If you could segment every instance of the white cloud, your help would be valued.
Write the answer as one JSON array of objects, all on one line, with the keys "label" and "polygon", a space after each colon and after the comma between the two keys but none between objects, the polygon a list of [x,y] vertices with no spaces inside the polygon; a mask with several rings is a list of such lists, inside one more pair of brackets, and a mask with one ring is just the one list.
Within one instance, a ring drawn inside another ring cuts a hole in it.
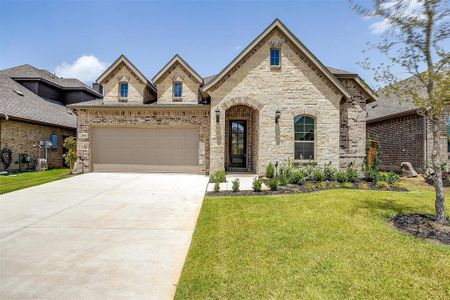
[{"label": "white cloud", "polygon": [[[390,0],[392,1],[385,2],[381,4],[381,8],[388,10],[392,10],[396,8],[399,4],[404,10],[402,14],[403,17],[411,17],[422,18],[423,9],[422,11],[423,0]],[[369,27],[372,33],[376,34],[380,34],[392,28],[393,24],[387,19],[383,19],[372,24]]]},{"label": "white cloud", "polygon": [[83,55],[73,62],[69,63],[64,62],[56,67],[54,71],[58,76],[66,78],[76,78],[83,82],[88,83],[93,82],[106,68],[108,64],[99,60],[98,58],[93,55]]}]

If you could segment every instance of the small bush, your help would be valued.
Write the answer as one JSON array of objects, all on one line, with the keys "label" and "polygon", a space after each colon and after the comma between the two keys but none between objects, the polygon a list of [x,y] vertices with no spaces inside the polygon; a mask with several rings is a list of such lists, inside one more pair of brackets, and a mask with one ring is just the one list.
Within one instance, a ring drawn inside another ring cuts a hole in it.
[{"label": "small bush", "polygon": [[294,184],[302,185],[305,181],[306,180],[306,176],[302,170],[300,169],[295,169],[291,172],[291,176],[289,178],[289,183]]},{"label": "small bush", "polygon": [[287,178],[285,179],[289,179],[289,178],[292,172],[293,168],[293,166],[290,160],[289,159],[285,162],[283,162],[280,168],[280,176],[283,175]]},{"label": "small bush", "polygon": [[232,191],[235,192],[239,192],[240,188],[240,182],[239,178],[237,178],[233,180],[232,183]]},{"label": "small bush", "polygon": [[269,186],[271,191],[276,191],[278,188],[278,179],[276,178],[273,178],[269,179]]},{"label": "small bush", "polygon": [[386,172],[378,172],[375,177],[375,182],[381,181],[385,181],[386,183],[388,176]]},{"label": "small bush", "polygon": [[219,183],[227,181],[226,180],[226,178],[225,171],[216,171],[210,175],[210,182],[215,183],[219,182]]},{"label": "small bush", "polygon": [[311,173],[311,178],[315,181],[319,182],[324,180],[325,179],[325,175],[323,170],[317,167],[313,169]]},{"label": "small bush", "polygon": [[220,191],[220,183],[219,182],[215,182],[214,185],[214,192],[217,193]]},{"label": "small bush", "polygon": [[389,189],[389,184],[385,181],[377,181],[376,184],[376,188],[380,189],[385,190]]},{"label": "small bush", "polygon": [[285,186],[287,185],[288,181],[287,176],[283,174],[281,174],[278,179],[279,181],[279,185],[284,187]]},{"label": "small bush", "polygon": [[322,190],[327,189],[328,186],[326,182],[322,181],[320,183],[319,181],[316,185],[316,188]]},{"label": "small bush", "polygon": [[328,181],[328,188],[331,189],[335,189],[340,187],[340,184],[338,182],[334,181],[330,181],[329,183]]},{"label": "small bush", "polygon": [[268,178],[274,178],[275,174],[275,168],[271,161],[267,166],[266,168],[265,175]]},{"label": "small bush", "polygon": [[336,174],[336,179],[339,183],[343,183],[348,182],[348,175],[346,171],[338,171]]},{"label": "small bush", "polygon": [[376,181],[376,178],[379,172],[377,170],[371,169],[370,170],[366,170],[365,173],[365,177],[366,181],[372,182]]},{"label": "small bush", "polygon": [[390,184],[394,184],[400,181],[400,176],[397,174],[391,171],[392,172],[388,172],[386,176],[386,181]]},{"label": "small bush", "polygon": [[329,164],[325,166],[323,171],[324,173],[325,179],[330,181],[334,181],[336,177],[337,170],[330,165],[332,164]]},{"label": "small bush", "polygon": [[260,192],[262,191],[262,187],[263,181],[261,178],[257,177],[256,176],[253,180],[252,185],[253,191],[256,192]]},{"label": "small bush", "polygon": [[348,181],[352,182],[356,182],[358,178],[357,171],[354,169],[352,163],[351,165],[347,167],[346,174],[347,172],[347,177]]},{"label": "small bush", "polygon": [[314,183],[310,182],[306,182],[304,186],[306,191],[311,192],[315,190],[315,187]]},{"label": "small bush", "polygon": [[341,188],[349,189],[353,188],[353,184],[349,182],[344,182],[340,184]]},{"label": "small bush", "polygon": [[370,188],[369,187],[367,183],[360,182],[362,183],[358,183],[357,186],[358,189],[366,190]]}]

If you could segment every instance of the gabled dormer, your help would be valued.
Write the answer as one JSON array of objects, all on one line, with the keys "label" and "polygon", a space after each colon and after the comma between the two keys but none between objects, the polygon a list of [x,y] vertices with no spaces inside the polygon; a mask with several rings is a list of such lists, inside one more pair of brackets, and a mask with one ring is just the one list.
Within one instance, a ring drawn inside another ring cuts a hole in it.
[{"label": "gabled dormer", "polygon": [[146,78],[131,62],[126,56],[122,55],[95,81],[103,88],[104,102],[129,102],[138,104],[149,103],[156,100],[156,88],[151,81]]},{"label": "gabled dormer", "polygon": [[200,88],[203,84],[203,79],[190,65],[177,54],[153,77],[153,81],[157,88],[157,102],[166,104],[171,103],[192,103],[197,103],[201,101],[202,97],[200,92]]}]

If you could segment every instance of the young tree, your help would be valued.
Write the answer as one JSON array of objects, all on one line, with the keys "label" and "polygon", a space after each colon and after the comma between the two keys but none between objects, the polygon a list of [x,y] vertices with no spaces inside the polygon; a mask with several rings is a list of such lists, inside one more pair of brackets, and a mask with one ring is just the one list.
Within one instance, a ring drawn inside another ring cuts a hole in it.
[{"label": "young tree", "polygon": [[[375,24],[375,29],[383,35],[380,42],[371,46],[370,50],[377,50],[386,56],[389,63],[371,67],[370,60],[366,59],[363,65],[373,70],[377,81],[385,83],[394,94],[400,99],[406,99],[413,102],[417,109],[418,113],[424,116],[432,128],[432,151],[431,158],[434,175],[436,221],[443,224],[446,219],[444,210],[445,200],[442,177],[443,154],[441,143],[444,132],[442,124],[446,124],[446,118],[449,111],[450,99],[449,51],[445,47],[445,43],[449,43],[450,29],[450,6],[448,0],[369,0],[369,6],[362,5],[354,0],[349,0],[352,7],[357,13],[367,18],[376,17],[383,19]],[[395,74],[400,69],[412,75],[412,80],[407,80],[400,82]]]}]

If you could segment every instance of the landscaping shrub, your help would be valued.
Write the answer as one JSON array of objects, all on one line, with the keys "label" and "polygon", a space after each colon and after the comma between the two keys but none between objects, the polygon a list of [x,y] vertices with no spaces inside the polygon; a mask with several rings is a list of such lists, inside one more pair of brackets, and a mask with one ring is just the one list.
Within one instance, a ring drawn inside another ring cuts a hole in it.
[{"label": "landscaping shrub", "polygon": [[330,181],[329,183],[328,181],[328,188],[331,189],[335,189],[340,187],[340,184],[338,182],[334,181]]},{"label": "landscaping shrub", "polygon": [[271,191],[276,191],[278,188],[278,179],[276,178],[270,178],[269,181],[269,186]]},{"label": "landscaping shrub", "polygon": [[256,192],[261,192],[262,188],[263,180],[261,178],[257,177],[256,176],[253,180],[252,185],[253,191]]},{"label": "landscaping shrub", "polygon": [[319,182],[324,180],[325,179],[325,175],[323,170],[317,167],[313,169],[311,174],[311,178],[315,181]]},{"label": "landscaping shrub", "polygon": [[265,175],[268,178],[274,178],[275,174],[275,168],[271,161],[267,166],[266,168]]},{"label": "landscaping shrub", "polygon": [[323,181],[316,183],[316,188],[322,190],[327,189],[327,183]]},{"label": "landscaping shrub", "polygon": [[386,178],[387,176],[386,181],[390,184],[394,184],[400,181],[400,176],[397,174],[391,171],[392,172],[388,172]]},{"label": "landscaping shrub", "polygon": [[285,186],[287,185],[288,181],[288,179],[286,175],[282,174],[281,174],[278,179],[279,181],[279,185],[284,187]]},{"label": "landscaping shrub", "polygon": [[339,183],[343,183],[348,182],[348,175],[346,171],[338,171],[336,174],[336,179]]},{"label": "landscaping shrub", "polygon": [[380,172],[376,174],[375,178],[375,182],[382,181],[387,182],[388,176],[386,172]]},{"label": "landscaping shrub", "polygon": [[345,182],[341,183],[340,187],[341,185],[341,189],[342,188],[350,189],[353,188],[353,184],[349,182]]},{"label": "landscaping shrub", "polygon": [[379,170],[380,161],[379,158],[379,148],[380,144],[378,140],[375,140],[375,146],[373,154],[372,161],[369,161],[369,153],[371,149],[371,139],[370,135],[367,135],[366,140],[366,156],[364,160],[363,170],[365,177],[366,181],[376,181],[376,175],[378,174]]},{"label": "landscaping shrub", "polygon": [[235,192],[239,192],[240,188],[240,182],[239,178],[237,178],[233,180],[232,183],[232,191]]},{"label": "landscaping shrub", "polygon": [[357,172],[353,166],[353,164],[350,164],[347,168],[346,173],[347,171],[347,177],[348,181],[352,182],[356,182],[358,178]]},{"label": "landscaping shrub", "polygon": [[306,191],[311,192],[315,190],[315,187],[314,183],[310,182],[306,182],[304,186]]},{"label": "landscaping shrub", "polygon": [[366,183],[361,182],[357,184],[358,189],[366,190],[370,188],[369,187],[367,183]]},{"label": "landscaping shrub", "polygon": [[218,193],[220,190],[220,183],[219,182],[215,182],[214,185],[214,192]]},{"label": "landscaping shrub", "polygon": [[285,179],[289,179],[289,178],[292,172],[293,168],[293,166],[289,158],[287,161],[283,162],[280,168],[280,176],[283,175],[287,178]]},{"label": "landscaping shrub", "polygon": [[323,171],[324,173],[325,179],[330,181],[334,181],[336,177],[336,174],[337,170],[331,166],[331,163],[325,166]]},{"label": "landscaping shrub", "polygon": [[376,188],[380,189],[385,190],[389,189],[389,184],[385,181],[377,181],[376,184]]},{"label": "landscaping shrub", "polygon": [[300,185],[304,183],[306,179],[306,176],[304,172],[300,169],[293,169],[289,178],[289,183],[293,184],[297,184]]},{"label": "landscaping shrub", "polygon": [[402,184],[399,182],[397,182],[393,184],[390,186],[396,189],[405,190],[406,190],[406,187]]},{"label": "landscaping shrub", "polygon": [[226,180],[226,178],[225,171],[216,171],[210,175],[210,182],[214,183],[219,182],[225,182]]},{"label": "landscaping shrub", "polygon": [[73,172],[74,165],[77,159],[76,148],[76,139],[73,137],[68,137],[66,138],[65,138],[62,145],[67,151],[63,156],[65,162],[70,168]]}]

